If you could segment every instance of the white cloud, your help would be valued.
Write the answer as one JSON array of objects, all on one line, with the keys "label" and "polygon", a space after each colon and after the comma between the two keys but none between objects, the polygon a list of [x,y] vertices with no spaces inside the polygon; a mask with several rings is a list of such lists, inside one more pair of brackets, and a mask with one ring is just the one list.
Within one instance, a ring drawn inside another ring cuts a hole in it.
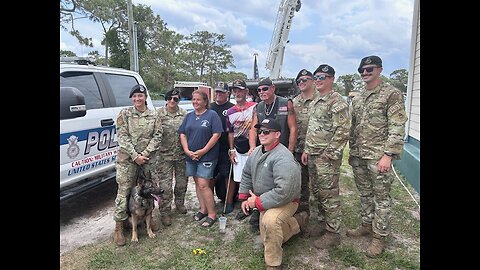
[{"label": "white cloud", "polygon": [[[354,0],[332,1],[311,1],[303,0],[300,11],[295,13],[289,35],[290,42],[286,47],[282,71],[283,77],[294,77],[302,67],[313,70],[322,63],[329,63],[336,69],[337,77],[341,75],[355,73],[359,62],[362,57],[373,54],[379,55],[384,61],[384,72],[386,76],[395,69],[408,68],[413,10],[413,0]],[[260,76],[268,76],[269,71],[265,69],[265,63],[279,6],[281,0],[161,0],[133,0],[133,4],[142,4],[148,6],[167,23],[168,28],[186,36],[197,31],[209,31],[224,35],[234,57],[235,71],[242,72],[251,77],[253,73],[253,53],[257,52]],[[65,31],[61,36],[61,48],[68,48],[79,55],[80,50],[84,54],[97,49],[102,55],[104,48],[100,44],[102,37],[101,27],[85,20],[77,26],[81,33],[92,36],[95,48],[80,47]]]}]

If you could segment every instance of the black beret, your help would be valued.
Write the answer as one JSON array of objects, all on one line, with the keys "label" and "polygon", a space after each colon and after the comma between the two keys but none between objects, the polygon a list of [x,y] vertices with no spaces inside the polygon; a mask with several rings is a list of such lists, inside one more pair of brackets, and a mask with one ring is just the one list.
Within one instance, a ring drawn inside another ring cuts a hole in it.
[{"label": "black beret", "polygon": [[314,71],[314,75],[315,74],[319,72],[325,73],[333,76],[335,75],[335,71],[334,68],[327,64],[322,64]]},{"label": "black beret", "polygon": [[302,69],[297,75],[296,80],[300,79],[299,78],[299,77],[304,76],[308,76],[313,77],[313,74],[309,71],[305,69]]},{"label": "black beret", "polygon": [[380,57],[373,55],[372,56],[368,56],[363,58],[360,63],[359,68],[359,69],[365,65],[369,65],[373,64],[377,66],[378,67],[382,67],[382,61]]},{"label": "black beret", "polygon": [[273,84],[270,78],[268,77],[265,78],[260,81],[259,80],[258,86],[264,85],[271,86]]},{"label": "black beret", "polygon": [[177,96],[181,97],[180,92],[178,89],[174,88],[172,88],[172,89],[165,93],[165,101],[167,101],[169,97],[176,95],[179,95]]},{"label": "black beret", "polygon": [[145,86],[139,84],[134,86],[133,86],[130,92],[129,97],[130,98],[132,97],[134,93],[142,93],[146,95],[147,95],[146,88]]}]

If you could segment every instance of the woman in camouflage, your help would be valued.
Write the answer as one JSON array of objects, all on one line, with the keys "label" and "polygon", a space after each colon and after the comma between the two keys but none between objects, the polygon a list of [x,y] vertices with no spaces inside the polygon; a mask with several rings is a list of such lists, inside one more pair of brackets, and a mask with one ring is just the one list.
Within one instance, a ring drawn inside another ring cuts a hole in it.
[{"label": "woman in camouflage", "polygon": [[118,185],[117,194],[115,201],[114,219],[116,222],[114,237],[114,242],[119,246],[125,245],[125,239],[123,231],[124,222],[128,219],[127,209],[128,205],[128,197],[131,189],[134,185],[138,166],[144,165],[145,172],[148,172],[150,168],[149,159],[154,155],[159,146],[162,134],[162,130],[159,119],[156,111],[148,108],[146,103],[147,93],[145,86],[141,85],[136,85],[131,89],[129,97],[132,100],[133,106],[122,109],[118,115],[116,123],[117,137],[119,148],[116,161],[116,181]]}]

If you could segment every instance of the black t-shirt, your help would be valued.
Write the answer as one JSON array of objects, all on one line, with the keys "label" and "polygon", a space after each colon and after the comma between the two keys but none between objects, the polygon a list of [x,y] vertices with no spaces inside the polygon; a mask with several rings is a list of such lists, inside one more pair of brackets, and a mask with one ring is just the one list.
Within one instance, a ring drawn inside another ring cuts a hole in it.
[{"label": "black t-shirt", "polygon": [[[226,130],[226,120],[227,110],[235,105],[229,101],[221,105],[219,105],[215,102],[210,103],[210,109],[211,109],[217,112],[221,119],[222,125],[224,130]],[[228,132],[222,132],[221,136],[218,142],[219,142],[220,148],[220,152],[229,150],[228,137]]]}]

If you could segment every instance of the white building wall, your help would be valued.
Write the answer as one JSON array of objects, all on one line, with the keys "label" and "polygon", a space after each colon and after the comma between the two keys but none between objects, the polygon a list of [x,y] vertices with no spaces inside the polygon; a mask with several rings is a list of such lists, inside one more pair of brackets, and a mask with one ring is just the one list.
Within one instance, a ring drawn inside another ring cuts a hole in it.
[{"label": "white building wall", "polygon": [[409,78],[409,84],[407,88],[407,95],[406,110],[407,110],[409,119],[407,124],[406,131],[409,136],[414,138],[420,141],[420,11],[419,0],[415,1],[414,14],[414,21],[412,27],[412,51],[411,55],[413,59],[411,59]]}]

